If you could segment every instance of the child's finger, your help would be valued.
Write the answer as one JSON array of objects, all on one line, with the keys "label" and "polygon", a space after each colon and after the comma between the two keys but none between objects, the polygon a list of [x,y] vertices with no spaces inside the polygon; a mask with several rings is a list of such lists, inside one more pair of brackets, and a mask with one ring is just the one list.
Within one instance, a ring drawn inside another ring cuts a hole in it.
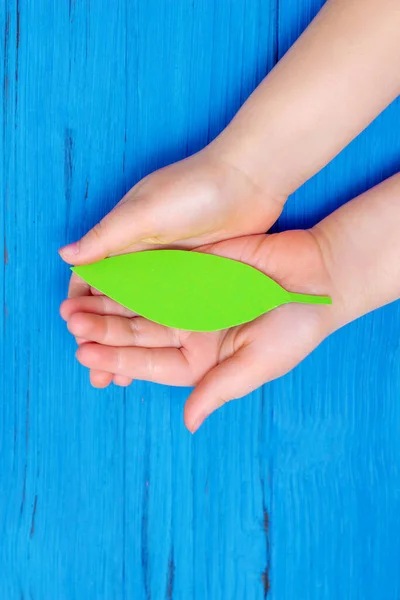
[{"label": "child's finger", "polygon": [[100,296],[105,295],[95,288],[91,286],[75,273],[72,273],[69,284],[68,294],[68,298],[73,298],[89,296]]},{"label": "child's finger", "polygon": [[106,371],[115,375],[120,375],[167,385],[189,386],[194,384],[194,378],[187,360],[181,351],[176,348],[169,348],[151,349],[131,347],[127,348],[118,348],[105,346],[93,343],[87,343],[78,348],[76,355],[79,362],[86,367]]},{"label": "child's finger", "polygon": [[130,386],[133,380],[129,377],[124,376],[120,375],[114,375],[113,378],[113,383],[118,386],[125,387]]},{"label": "child's finger", "polygon": [[104,294],[95,288],[91,287],[90,286],[90,291],[91,295],[96,296],[103,296]]},{"label": "child's finger", "polygon": [[194,432],[209,415],[230,400],[239,398],[246,395],[267,382],[282,376],[291,370],[313,350],[317,347],[329,332],[330,322],[323,317],[323,306],[318,307],[301,304],[294,304],[281,307],[244,326],[245,339],[250,341],[243,345],[230,357],[209,371],[197,385],[185,405],[185,422],[189,430]]},{"label": "child's finger", "polygon": [[253,348],[249,345],[243,347],[232,356],[210,370],[198,384],[186,403],[184,411],[184,418],[187,428],[193,433],[197,430],[206,418],[213,412],[229,401],[245,396],[259,387],[265,382],[265,372],[260,366],[263,362],[258,360],[259,365],[255,365]]},{"label": "child's finger", "polygon": [[60,254],[65,261],[71,264],[83,264],[93,262],[120,251],[141,240],[155,235],[154,226],[154,211],[149,203],[121,201],[117,206],[80,240],[61,249]]},{"label": "child's finger", "polygon": [[68,298],[74,298],[84,296],[90,296],[90,286],[81,278],[76,274],[72,273],[69,284],[68,293]]},{"label": "child's finger", "polygon": [[140,317],[128,318],[116,316],[102,316],[94,314],[84,313],[74,313],[70,318],[68,322],[68,330],[75,336],[86,339],[109,346],[137,346],[149,348],[173,347],[178,348],[181,346],[179,338],[179,332],[159,325]]},{"label": "child's finger", "polygon": [[68,299],[63,302],[60,308],[61,317],[66,321],[68,321],[74,313],[90,313],[102,315],[117,315],[125,317],[131,317],[136,316],[136,313],[132,312],[109,298],[105,296],[86,296]]},{"label": "child's finger", "polygon": [[90,381],[92,386],[98,388],[105,388],[109,386],[112,381],[113,377],[111,373],[106,372],[92,369],[90,371]]}]

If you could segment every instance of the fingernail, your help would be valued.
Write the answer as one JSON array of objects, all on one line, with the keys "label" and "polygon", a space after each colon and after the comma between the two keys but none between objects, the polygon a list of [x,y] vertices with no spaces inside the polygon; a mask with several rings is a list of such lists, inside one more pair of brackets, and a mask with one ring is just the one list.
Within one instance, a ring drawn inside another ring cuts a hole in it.
[{"label": "fingernail", "polygon": [[64,257],[72,257],[78,254],[79,252],[79,244],[78,242],[74,242],[74,243],[67,245],[63,247],[59,250],[60,255]]}]

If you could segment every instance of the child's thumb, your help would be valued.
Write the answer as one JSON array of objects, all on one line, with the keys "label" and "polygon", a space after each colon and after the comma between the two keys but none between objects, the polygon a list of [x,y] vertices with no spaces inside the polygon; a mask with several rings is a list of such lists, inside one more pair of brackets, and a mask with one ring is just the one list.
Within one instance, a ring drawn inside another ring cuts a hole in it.
[{"label": "child's thumb", "polygon": [[231,400],[241,398],[264,384],[264,375],[259,368],[254,369],[254,353],[251,346],[245,346],[232,356],[210,370],[198,384],[186,403],[184,411],[184,420],[187,427],[193,434],[210,414]]},{"label": "child's thumb", "polygon": [[146,231],[143,226],[143,218],[139,217],[128,203],[121,203],[114,208],[111,212],[96,225],[84,236],[78,241],[60,249],[59,253],[63,259],[68,263],[76,265],[94,262],[121,251],[142,239],[147,237],[151,237],[151,233]]}]

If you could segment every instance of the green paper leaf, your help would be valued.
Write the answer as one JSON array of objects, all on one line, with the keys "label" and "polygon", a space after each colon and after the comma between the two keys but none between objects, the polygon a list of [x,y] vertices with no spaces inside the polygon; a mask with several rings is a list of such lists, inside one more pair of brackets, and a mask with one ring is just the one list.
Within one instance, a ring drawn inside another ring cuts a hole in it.
[{"label": "green paper leaf", "polygon": [[116,256],[88,265],[72,267],[73,271],[93,287],[127,308],[155,322],[174,328],[192,331],[211,331],[224,329],[245,323],[278,306],[290,302],[331,303],[330,298],[289,293],[265,274],[243,263],[215,255],[181,250],[153,250]]}]

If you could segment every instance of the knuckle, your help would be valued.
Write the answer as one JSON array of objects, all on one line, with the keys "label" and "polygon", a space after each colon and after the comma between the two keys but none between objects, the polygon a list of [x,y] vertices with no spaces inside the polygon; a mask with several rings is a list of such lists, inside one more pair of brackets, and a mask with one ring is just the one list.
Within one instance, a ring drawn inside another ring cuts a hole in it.
[{"label": "knuckle", "polygon": [[152,379],[155,377],[156,373],[156,367],[154,359],[153,353],[150,349],[146,352],[145,359],[145,364],[146,372],[149,378]]},{"label": "knuckle", "polygon": [[231,397],[221,396],[219,398],[220,406],[226,405],[226,404],[230,403],[233,399]]},{"label": "knuckle", "polygon": [[106,221],[107,220],[103,219],[95,225],[92,229],[91,231],[94,238],[100,239],[102,240],[107,234],[107,228]]},{"label": "knuckle", "polygon": [[130,319],[129,318],[130,336],[133,344],[137,343],[139,336],[139,325],[138,318],[134,317]]},{"label": "knuckle", "polygon": [[103,317],[103,329],[101,338],[103,342],[106,342],[109,336],[109,320],[106,316],[104,319]]},{"label": "knuckle", "polygon": [[171,329],[170,333],[171,337],[171,343],[174,347],[179,348],[181,348],[181,331],[177,329]]},{"label": "knuckle", "polygon": [[115,363],[116,373],[120,374],[123,368],[123,364],[122,349],[118,348],[115,351]]},{"label": "knuckle", "polygon": [[178,238],[176,235],[172,234],[168,235],[167,233],[164,235],[161,234],[156,236],[143,238],[143,242],[148,244],[155,245],[165,245],[170,244],[176,242]]}]

